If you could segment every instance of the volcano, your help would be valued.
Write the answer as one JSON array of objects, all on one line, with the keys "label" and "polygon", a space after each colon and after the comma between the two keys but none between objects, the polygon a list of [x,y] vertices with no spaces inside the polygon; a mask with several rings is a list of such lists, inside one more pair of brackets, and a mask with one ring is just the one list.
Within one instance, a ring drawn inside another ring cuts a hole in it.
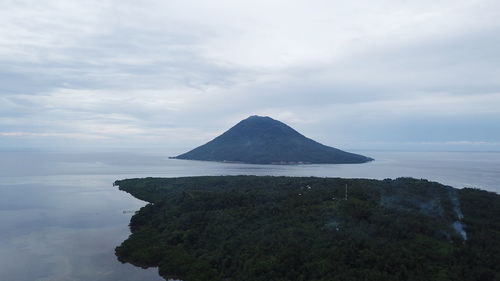
[{"label": "volcano", "polygon": [[339,149],[324,145],[306,137],[287,125],[279,121],[269,117],[255,116],[250,116],[237,124],[219,136],[209,142],[183,154],[177,156],[172,158],[179,159],[242,163],[257,164],[348,164],[363,163],[374,160],[372,158],[357,154],[347,152]]}]

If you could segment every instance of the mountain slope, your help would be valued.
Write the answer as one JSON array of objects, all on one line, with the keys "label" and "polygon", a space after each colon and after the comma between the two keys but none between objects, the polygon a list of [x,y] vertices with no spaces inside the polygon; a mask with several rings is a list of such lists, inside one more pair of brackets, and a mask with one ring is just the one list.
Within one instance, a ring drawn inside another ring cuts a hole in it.
[{"label": "mountain slope", "polygon": [[188,152],[173,158],[196,160],[238,162],[258,164],[280,164],[303,163],[339,164],[342,163],[362,163],[374,160],[368,157],[343,151],[332,147],[326,146],[304,136],[285,124],[269,117],[253,116],[241,121],[233,127],[221,135],[211,141]]}]

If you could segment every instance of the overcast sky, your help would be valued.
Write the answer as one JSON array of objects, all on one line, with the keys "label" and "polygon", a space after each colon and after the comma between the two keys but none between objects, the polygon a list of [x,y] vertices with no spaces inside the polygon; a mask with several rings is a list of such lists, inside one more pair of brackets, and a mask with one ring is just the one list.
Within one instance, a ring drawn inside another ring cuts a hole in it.
[{"label": "overcast sky", "polygon": [[326,144],[343,149],[480,150],[500,150],[500,4],[499,0],[343,1],[270,1],[208,1],[46,0],[42,1],[0,0],[0,150],[31,149],[105,149],[158,150],[175,153],[204,143],[250,115],[266,115],[285,122],[305,135]]}]

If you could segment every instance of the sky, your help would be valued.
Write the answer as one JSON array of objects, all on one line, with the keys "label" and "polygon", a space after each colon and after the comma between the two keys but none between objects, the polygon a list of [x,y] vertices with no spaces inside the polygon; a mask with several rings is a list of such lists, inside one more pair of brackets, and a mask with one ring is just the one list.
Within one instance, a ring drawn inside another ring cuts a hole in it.
[{"label": "sky", "polygon": [[264,0],[241,1],[63,0],[0,0],[0,150],[108,150],[159,151],[175,154],[205,143],[250,115],[264,115],[283,121],[303,134],[322,143],[343,149],[360,150],[457,150],[500,151],[500,4],[499,0],[345,1],[284,1]]}]

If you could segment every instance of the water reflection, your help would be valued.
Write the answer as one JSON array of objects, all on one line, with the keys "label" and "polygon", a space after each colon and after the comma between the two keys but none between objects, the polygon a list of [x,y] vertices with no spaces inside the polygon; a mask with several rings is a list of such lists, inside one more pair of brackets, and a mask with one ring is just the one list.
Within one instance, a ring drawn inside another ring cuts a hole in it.
[{"label": "water reflection", "polygon": [[[123,214],[124,209],[139,209],[144,203],[112,188],[109,181],[91,185],[29,184],[13,184],[12,179],[10,184],[0,184],[0,251],[0,280],[18,281],[37,280],[57,281],[69,280],[162,280],[155,269],[144,270],[119,263],[114,256],[114,248],[129,235],[128,224],[131,214]],[[62,182],[71,181],[80,182],[82,178],[72,176],[61,179]]]},{"label": "water reflection", "polygon": [[204,175],[238,175],[242,174],[366,178],[392,178],[406,176],[429,179],[457,187],[473,186],[500,192],[500,153],[467,153],[445,152],[422,153],[410,152],[362,152],[362,154],[373,157],[376,161],[358,165],[298,165],[294,166],[233,164],[179,160],[170,160],[166,156],[110,153],[102,154],[26,153],[0,153],[0,280],[18,281],[33,280],[61,281],[66,280],[162,280],[155,269],[145,270],[117,262],[113,250],[129,235],[128,224],[132,213],[123,211],[136,210],[146,204],[111,186],[116,179],[152,176],[170,177]]}]

